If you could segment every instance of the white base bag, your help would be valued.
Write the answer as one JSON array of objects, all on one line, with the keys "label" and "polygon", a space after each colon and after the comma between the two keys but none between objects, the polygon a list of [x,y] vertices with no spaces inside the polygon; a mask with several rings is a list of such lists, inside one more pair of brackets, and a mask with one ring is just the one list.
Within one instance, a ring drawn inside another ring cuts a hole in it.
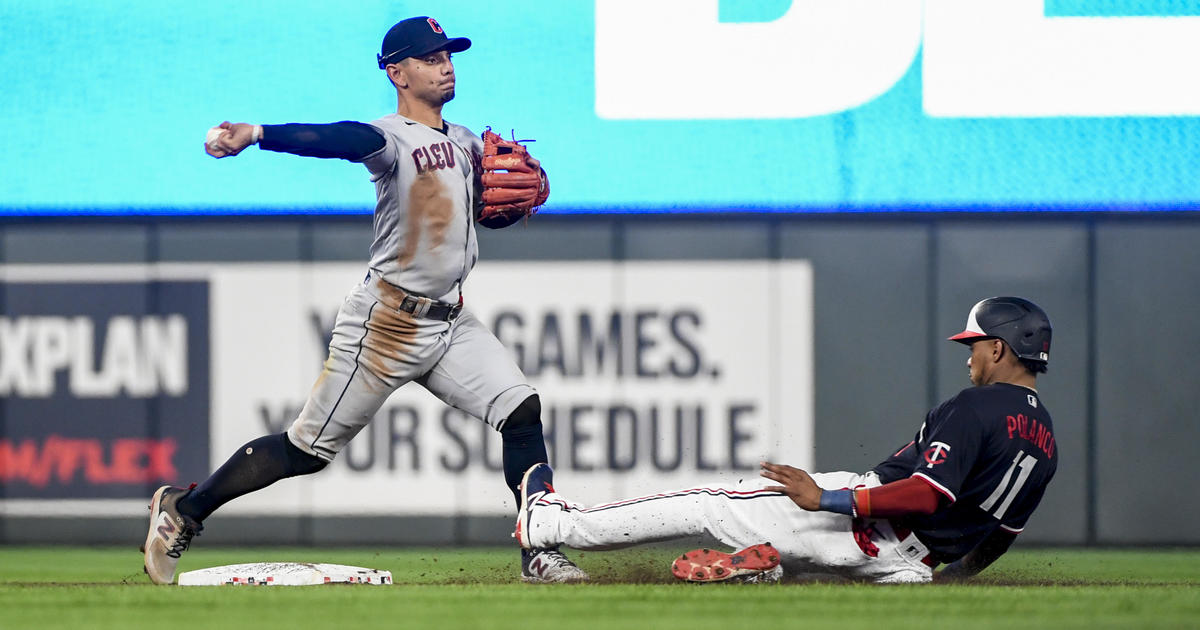
[{"label": "white base bag", "polygon": [[264,562],[221,566],[185,572],[179,575],[177,581],[180,586],[210,586],[233,585],[272,586],[299,586],[335,584],[391,585],[392,581],[391,572],[344,565],[317,563],[276,562]]}]

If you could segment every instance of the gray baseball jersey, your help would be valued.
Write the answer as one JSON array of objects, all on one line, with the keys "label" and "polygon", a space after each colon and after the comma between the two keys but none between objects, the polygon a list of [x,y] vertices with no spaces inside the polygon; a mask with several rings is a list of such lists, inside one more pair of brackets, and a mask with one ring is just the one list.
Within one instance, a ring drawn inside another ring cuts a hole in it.
[{"label": "gray baseball jersey", "polygon": [[376,186],[377,198],[369,271],[363,283],[355,287],[343,303],[335,324],[327,361],[300,414],[287,432],[294,445],[330,461],[371,419],[391,393],[409,381],[417,381],[444,402],[481,419],[497,429],[519,404],[535,392],[498,339],[465,307],[457,316],[443,319],[425,317],[405,307],[407,296],[425,296],[449,305],[459,303],[462,284],[479,257],[474,222],[481,197],[480,166],[483,142],[463,126],[448,124],[445,133],[393,113],[370,123],[384,134],[385,146],[362,160]]},{"label": "gray baseball jersey", "polygon": [[385,281],[414,293],[447,302],[457,302],[459,288],[476,262],[479,253],[473,221],[481,204],[480,162],[483,150],[482,140],[463,126],[448,123],[446,134],[395,113],[373,121],[372,125],[383,132],[386,146],[363,160],[376,186],[377,200],[370,265]]}]

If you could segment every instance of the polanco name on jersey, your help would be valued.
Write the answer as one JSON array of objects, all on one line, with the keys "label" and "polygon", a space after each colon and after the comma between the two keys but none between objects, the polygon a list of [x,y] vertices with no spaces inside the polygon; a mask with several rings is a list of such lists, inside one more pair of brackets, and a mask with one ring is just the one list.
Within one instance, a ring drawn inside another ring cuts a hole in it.
[{"label": "polanco name on jersey", "polygon": [[[90,316],[34,316],[0,317],[0,395],[30,398],[45,398],[55,395],[60,371],[65,373],[67,386],[71,395],[82,398],[112,397],[121,394],[137,398],[156,396],[160,393],[172,396],[184,395],[188,388],[187,356],[187,320],[181,315],[115,316],[98,325]],[[104,334],[97,336],[97,328]]]}]

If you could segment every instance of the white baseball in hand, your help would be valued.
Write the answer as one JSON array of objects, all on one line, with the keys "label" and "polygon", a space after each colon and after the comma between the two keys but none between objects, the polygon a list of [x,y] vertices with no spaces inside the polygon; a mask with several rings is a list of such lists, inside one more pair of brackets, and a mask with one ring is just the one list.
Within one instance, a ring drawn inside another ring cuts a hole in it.
[{"label": "white baseball in hand", "polygon": [[213,127],[208,130],[206,134],[206,144],[210,149],[215,150],[219,149],[217,141],[219,137],[228,130],[217,127]]}]

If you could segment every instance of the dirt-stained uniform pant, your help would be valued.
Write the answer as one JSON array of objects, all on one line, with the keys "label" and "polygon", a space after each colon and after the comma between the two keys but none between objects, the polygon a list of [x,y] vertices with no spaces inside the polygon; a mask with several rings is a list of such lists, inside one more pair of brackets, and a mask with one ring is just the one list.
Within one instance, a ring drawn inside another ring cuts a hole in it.
[{"label": "dirt-stained uniform pant", "polygon": [[419,383],[444,402],[488,423],[496,430],[521,402],[536,393],[497,338],[466,308],[451,322],[417,317],[398,308],[404,295],[373,275],[351,291],[340,308],[325,365],[300,414],[287,431],[289,438],[298,447],[325,460],[332,460],[361,429],[368,424],[390,394],[411,380]]},{"label": "dirt-stained uniform pant", "polygon": [[[779,552],[786,575],[803,577],[836,576],[880,582],[929,582],[933,569],[920,561],[929,551],[911,534],[901,541],[886,520],[868,520],[870,541],[856,542],[851,516],[828,512],[809,512],[798,507],[786,495],[762,489],[775,483],[758,477],[735,484],[701,486],[586,507],[550,492],[535,502],[529,520],[529,539],[534,546],[566,545],[581,550],[612,550],[645,543],[701,536],[710,537],[734,550],[769,541]],[[834,472],[811,475],[818,485],[826,489],[879,486],[875,473]]]}]

